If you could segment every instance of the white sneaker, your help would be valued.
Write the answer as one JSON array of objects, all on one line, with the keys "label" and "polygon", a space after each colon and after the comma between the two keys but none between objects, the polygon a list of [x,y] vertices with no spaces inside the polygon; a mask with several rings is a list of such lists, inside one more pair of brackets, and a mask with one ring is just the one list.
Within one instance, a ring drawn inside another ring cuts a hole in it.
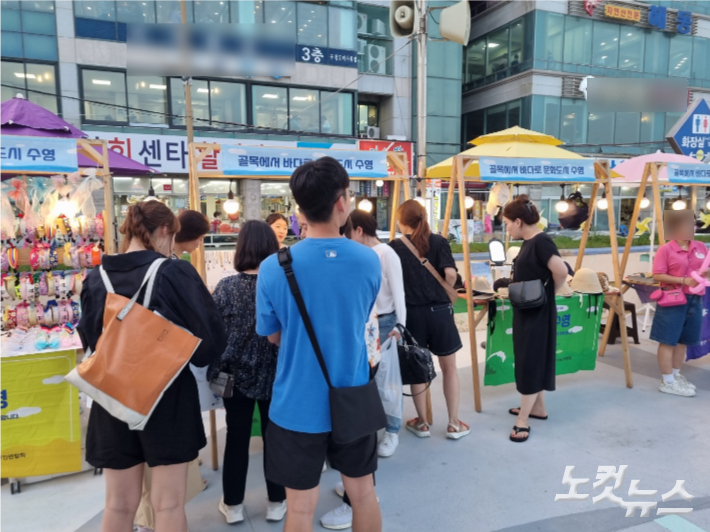
[{"label": "white sneaker", "polygon": [[335,530],[341,530],[353,527],[352,524],[353,515],[351,507],[346,504],[342,504],[342,505],[324,515],[320,520],[321,525],[326,529]]},{"label": "white sneaker", "polygon": [[230,506],[226,505],[222,497],[220,500],[218,508],[220,512],[224,515],[228,524],[234,524],[239,523],[244,521],[244,505],[242,504]]},{"label": "white sneaker", "polygon": [[395,433],[385,432],[384,436],[382,440],[378,446],[378,456],[383,458],[389,457],[393,455],[399,443],[398,434]]},{"label": "white sneaker", "polygon": [[287,511],[287,504],[286,500],[279,502],[273,502],[269,501],[267,507],[266,520],[275,522],[283,520],[284,517]]},{"label": "white sneaker", "polygon": [[660,392],[682,396],[687,397],[692,397],[696,395],[696,391],[682,384],[681,381],[676,379],[673,383],[667,384],[665,381],[660,384],[659,390]]},{"label": "white sneaker", "polygon": [[337,495],[341,498],[343,498],[345,493],[345,490],[343,482],[338,482],[335,487],[335,491]]},{"label": "white sneaker", "polygon": [[680,382],[683,385],[692,390],[696,390],[696,386],[688,381],[682,374],[678,374],[674,376],[675,380]]}]

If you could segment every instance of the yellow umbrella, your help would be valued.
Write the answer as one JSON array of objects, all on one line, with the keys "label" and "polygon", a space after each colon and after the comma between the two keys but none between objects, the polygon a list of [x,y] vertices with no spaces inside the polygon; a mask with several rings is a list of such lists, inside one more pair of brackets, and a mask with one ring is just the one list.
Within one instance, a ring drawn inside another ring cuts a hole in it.
[{"label": "yellow umbrella", "polygon": [[[477,145],[460,153],[459,155],[522,158],[584,159],[584,157],[576,153],[557,147],[562,142],[551,136],[528,130],[516,126],[499,132],[481,136],[470,142]],[[452,174],[453,156],[428,168],[426,177],[432,179],[449,179]],[[474,161],[466,171],[465,177],[480,177],[478,162]]]}]

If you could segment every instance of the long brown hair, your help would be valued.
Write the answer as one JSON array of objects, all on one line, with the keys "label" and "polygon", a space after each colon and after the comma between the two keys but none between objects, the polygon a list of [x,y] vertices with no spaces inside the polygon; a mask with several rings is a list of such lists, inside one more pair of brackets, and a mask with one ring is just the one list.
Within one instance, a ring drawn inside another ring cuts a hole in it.
[{"label": "long brown hair", "polygon": [[175,235],[180,229],[180,224],[178,219],[168,207],[159,201],[152,200],[145,202],[141,202],[129,207],[126,218],[120,229],[120,233],[124,236],[122,244],[122,251],[126,252],[132,239],[136,238],[140,240],[146,249],[155,251],[152,236],[155,231],[161,227],[166,226],[170,235]]},{"label": "long brown hair", "polygon": [[426,215],[426,209],[415,200],[407,200],[398,207],[397,214],[397,218],[400,224],[404,225],[413,229],[411,237],[411,241],[418,251],[421,257],[425,257],[429,250],[429,239],[431,232]]}]

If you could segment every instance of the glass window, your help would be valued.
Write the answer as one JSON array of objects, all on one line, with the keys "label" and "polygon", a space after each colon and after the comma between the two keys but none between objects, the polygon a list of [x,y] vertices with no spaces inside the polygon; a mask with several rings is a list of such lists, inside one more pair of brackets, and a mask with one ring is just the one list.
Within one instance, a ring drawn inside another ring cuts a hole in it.
[{"label": "glass window", "polygon": [[366,133],[368,127],[370,126],[379,127],[379,110],[377,104],[358,104],[358,133],[362,135]]},{"label": "glass window", "polygon": [[485,133],[485,110],[478,110],[464,115],[464,130],[463,149],[467,149],[472,146],[468,143],[478,137]]},{"label": "glass window", "polygon": [[0,34],[1,41],[0,46],[2,50],[2,56],[23,58],[22,41],[22,33],[11,32],[3,30]]},{"label": "glass window", "polygon": [[112,21],[116,21],[115,6],[115,1],[91,0],[87,0],[74,3],[75,15],[78,17],[95,19]]},{"label": "glass window", "polygon": [[2,79],[2,102],[15,97],[19,92],[26,96],[25,86],[25,76],[24,65],[23,63],[2,61],[1,66],[1,71],[0,75]]},{"label": "glass window", "polygon": [[225,1],[209,0],[194,0],[194,11],[195,23],[229,23],[229,2]]},{"label": "glass window", "polygon": [[52,36],[37,35],[25,33],[22,36],[24,55],[27,58],[51,61],[56,61],[58,58],[57,41],[56,37]]},{"label": "glass window", "polygon": [[592,35],[592,21],[573,17],[566,17],[565,24],[564,53],[563,55],[565,63],[571,63],[581,65],[587,65],[591,63]]},{"label": "glass window", "polygon": [[602,113],[590,113],[588,117],[588,135],[587,142],[591,144],[612,144],[614,137],[614,112],[604,112]]},{"label": "glass window", "polygon": [[[180,0],[164,0],[156,2],[156,7],[157,23],[182,23]],[[192,0],[188,0],[186,3],[186,13],[188,22],[193,22],[193,11]]]},{"label": "glass window", "polygon": [[669,42],[670,40],[665,32],[646,30],[646,40],[644,68],[645,72],[650,73],[667,75],[668,70]]},{"label": "glass window", "polygon": [[523,58],[525,30],[525,22],[524,18],[510,24],[510,71],[511,75],[520,72],[520,64],[525,58]]},{"label": "glass window", "polygon": [[[684,114],[680,112],[666,112],[665,115],[665,119],[664,136],[666,131],[667,133],[673,126],[681,117]],[[653,139],[656,140],[658,139]]]},{"label": "glass window", "polygon": [[466,49],[465,59],[466,63],[465,83],[471,83],[476,81],[485,77],[485,58],[486,42],[485,37],[476,40],[469,44]]},{"label": "glass window", "polygon": [[581,144],[586,142],[587,121],[586,101],[575,99],[561,98],[561,114],[560,139],[564,142],[570,144]]},{"label": "glass window", "polygon": [[[146,76],[127,76],[128,107],[134,108],[129,110],[129,122],[132,124],[163,124],[167,123],[167,88],[166,79],[162,77]],[[135,109],[139,109],[152,112],[140,112]]]},{"label": "glass window", "polygon": [[504,73],[508,66],[508,39],[509,29],[505,27],[488,35],[487,47],[487,75],[491,75],[497,73]]},{"label": "glass window", "polygon": [[85,120],[90,121],[127,122],[128,118],[126,114],[126,92],[125,73],[119,72],[92,70],[85,69],[81,71],[83,92]]},{"label": "glass window", "polygon": [[247,124],[246,107],[246,89],[244,84],[227,82],[210,82],[210,99],[211,119],[215,121],[224,122],[228,124],[213,124],[213,127],[223,127],[234,128],[235,126],[230,124]]},{"label": "glass window", "polygon": [[288,129],[288,92],[287,88],[254,85],[252,88],[252,110],[254,125],[261,127],[279,128]]},{"label": "glass window", "polygon": [[672,38],[670,43],[669,72],[669,76],[690,77],[691,67],[692,39],[688,37],[677,35]]},{"label": "glass window", "polygon": [[[209,106],[209,85],[207,81],[193,79],[192,84],[191,92],[193,115],[196,126],[201,127],[208,126],[210,117]],[[186,116],[186,112],[184,88],[183,81],[179,78],[171,78],[170,81],[173,121],[173,125],[180,125],[184,126],[187,122],[182,117]]]},{"label": "glass window", "polygon": [[[3,6],[1,13],[1,19],[0,19],[2,31],[6,31],[19,30],[21,27],[21,13],[19,10],[7,9]],[[5,55],[4,50],[3,51],[3,55]]]},{"label": "glass window", "polygon": [[47,35],[56,35],[56,24],[55,15],[51,13],[28,11],[22,10],[22,28],[23,32]]},{"label": "glass window", "polygon": [[263,22],[264,11],[263,0],[239,0],[230,2],[231,8],[231,23],[259,23]]},{"label": "glass window", "polygon": [[640,128],[640,142],[649,142],[663,139],[665,135],[664,126],[664,113],[641,113]]},{"label": "glass window", "polygon": [[343,9],[330,7],[328,11],[328,18],[329,46],[332,48],[348,50],[353,50],[357,48],[356,42],[357,38],[356,25],[356,17],[357,13],[351,9]]},{"label": "glass window", "polygon": [[334,93],[321,91],[321,133],[325,134],[334,133],[332,134],[353,135],[353,93]]},{"label": "glass window", "polygon": [[621,29],[619,52],[619,68],[630,70],[641,71],[643,67],[644,49],[644,30],[637,28],[624,26]]},{"label": "glass window", "polygon": [[618,62],[618,54],[619,48],[618,44],[619,32],[619,25],[596,21],[593,24],[593,42],[592,65],[610,68],[617,68]]},{"label": "glass window", "polygon": [[535,44],[536,58],[551,62],[562,62],[563,56],[563,44],[565,16],[560,14],[542,11],[536,11],[536,19]]},{"label": "glass window", "polygon": [[[20,2],[13,2],[21,4],[21,8],[24,10],[40,11],[49,12],[54,12],[55,8],[55,2],[52,0],[45,0],[33,1],[23,0]],[[5,3],[3,1],[3,6]]]},{"label": "glass window", "polygon": [[294,89],[290,89],[290,115],[289,130],[297,131],[320,132],[319,104],[319,92],[316,90]]},{"label": "glass window", "polygon": [[[264,16],[264,23],[279,24],[284,31],[290,32],[287,36],[291,37],[294,35],[296,26],[296,4],[291,1],[284,1],[269,0],[263,2]],[[327,28],[324,21],[320,29]],[[260,11],[260,6],[256,4],[255,9]],[[300,21],[298,28],[302,27]],[[324,9],[326,7],[318,6]],[[327,40],[327,34],[324,38]]]},{"label": "glass window", "polygon": [[533,100],[532,111],[533,115],[531,128],[536,131],[545,133],[553,136],[559,139],[560,115],[560,98],[545,96],[533,96]]},{"label": "glass window", "polygon": [[309,3],[298,2],[297,6],[298,18],[298,32],[297,43],[320,46],[327,46],[328,40],[328,8],[325,6]]},{"label": "glass window", "polygon": [[710,79],[710,39],[697,37],[693,37],[693,49],[692,72],[691,77],[699,79]]},{"label": "glass window", "polygon": [[616,123],[614,140],[616,144],[635,143],[639,142],[639,135],[640,113],[626,112],[616,112]]},{"label": "glass window", "polygon": [[155,6],[154,1],[143,2],[141,1],[132,0],[130,1],[121,1],[117,2],[117,19],[119,22],[134,23],[156,23]]},{"label": "glass window", "polygon": [[487,109],[486,126],[486,133],[492,133],[506,129],[506,104],[499,104],[501,105],[494,106]]},{"label": "glass window", "polygon": [[55,66],[51,65],[25,63],[26,79],[29,101],[56,113],[58,112],[57,97],[56,98],[57,87],[55,70]]},{"label": "glass window", "polygon": [[508,118],[507,127],[520,126],[521,122],[521,100],[517,100],[515,101],[508,102]]},{"label": "glass window", "polygon": [[19,0],[2,0],[0,4],[1,8],[16,9],[20,9],[20,4]]}]

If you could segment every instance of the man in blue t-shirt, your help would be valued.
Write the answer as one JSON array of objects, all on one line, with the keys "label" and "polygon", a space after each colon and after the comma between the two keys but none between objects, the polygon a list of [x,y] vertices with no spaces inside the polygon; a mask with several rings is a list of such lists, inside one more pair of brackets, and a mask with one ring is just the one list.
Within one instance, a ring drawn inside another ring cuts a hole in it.
[{"label": "man in blue t-shirt", "polygon": [[[337,444],[332,440],[328,387],[277,255],[272,255],[261,264],[257,284],[257,333],[280,345],[280,349],[265,441],[267,448],[266,478],[287,488],[288,511],[284,532],[312,530],[321,472],[325,458],[340,472],[353,509],[353,530],[381,531],[381,515],[374,489],[373,473],[377,470],[377,435],[373,434],[346,445]],[[365,338],[365,326],[380,288],[381,268],[376,252],[341,236],[340,228],[345,225],[350,211],[349,178],[344,168],[332,157],[324,157],[306,163],[295,170],[289,182],[293,195],[308,224],[308,238],[291,248],[293,270],[319,343],[333,386],[339,388],[365,385],[369,378],[369,366]]]}]

